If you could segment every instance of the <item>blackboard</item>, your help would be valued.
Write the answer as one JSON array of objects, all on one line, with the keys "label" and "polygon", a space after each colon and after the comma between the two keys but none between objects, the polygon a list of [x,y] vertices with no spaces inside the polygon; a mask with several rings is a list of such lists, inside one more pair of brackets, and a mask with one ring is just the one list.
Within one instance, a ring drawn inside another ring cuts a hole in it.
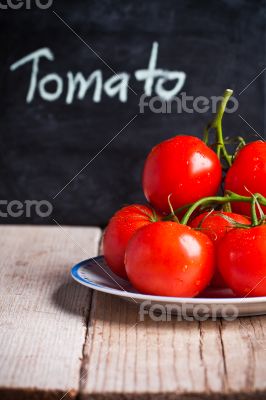
[{"label": "blackboard", "polygon": [[[233,88],[240,104],[237,112],[226,116],[225,129],[228,134],[245,136],[249,141],[256,138],[255,130],[263,136],[265,107],[265,69],[265,2],[242,0],[178,0],[130,1],[126,0],[78,1],[55,0],[48,9],[40,9],[34,1],[22,2],[20,9],[0,8],[1,47],[0,64],[0,133],[1,137],[0,182],[0,199],[10,201],[14,199],[22,201],[33,199],[51,201],[54,213],[45,219],[33,213],[15,218],[10,216],[0,218],[0,223],[54,223],[53,218],[61,224],[104,225],[115,210],[125,204],[144,200],[141,189],[141,172],[145,157],[154,144],[179,133],[200,136],[204,126],[211,116],[211,112],[201,113],[155,113],[148,110],[140,114],[139,101],[144,89],[144,82],[136,78],[136,71],[147,70],[153,50],[157,50],[156,68],[165,71],[179,72],[183,81],[181,90],[191,96],[218,96],[228,87]],[[98,92],[92,85],[87,92],[71,91],[70,84],[78,72],[84,77],[98,80]],[[119,93],[112,93],[112,85],[119,72],[129,84]],[[36,60],[40,54],[37,73],[33,71],[33,54]],[[171,90],[174,82],[167,82],[164,89]],[[156,95],[154,81],[151,95]],[[238,114],[242,116],[254,129],[250,127]]]}]

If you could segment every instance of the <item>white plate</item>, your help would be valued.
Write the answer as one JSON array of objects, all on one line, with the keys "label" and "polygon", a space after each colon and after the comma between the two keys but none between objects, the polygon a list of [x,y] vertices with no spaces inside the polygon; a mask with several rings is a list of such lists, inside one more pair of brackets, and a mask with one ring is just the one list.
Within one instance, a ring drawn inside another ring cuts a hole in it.
[{"label": "white plate", "polygon": [[[98,256],[81,262],[73,267],[71,271],[72,277],[81,284],[98,291],[115,295],[135,303],[140,304],[140,312],[147,313],[153,312],[180,315],[185,318],[189,315],[199,319],[222,317],[229,320],[234,319],[238,316],[246,316],[266,314],[266,297],[258,297],[236,298],[230,290],[225,290],[207,291],[200,297],[192,298],[157,296],[142,294],[135,290],[129,281],[120,278],[111,271],[105,262],[104,257]],[[148,309],[149,312],[143,311]]]}]

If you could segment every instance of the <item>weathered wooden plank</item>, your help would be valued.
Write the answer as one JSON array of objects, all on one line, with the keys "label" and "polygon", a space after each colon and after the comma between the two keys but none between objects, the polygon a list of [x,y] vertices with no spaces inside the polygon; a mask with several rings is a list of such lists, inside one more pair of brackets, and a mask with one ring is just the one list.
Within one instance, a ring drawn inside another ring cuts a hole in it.
[{"label": "weathered wooden plank", "polygon": [[184,399],[264,399],[266,395],[266,317],[242,318],[232,322],[219,321],[193,322],[179,321],[157,322],[146,317],[145,321],[140,321],[137,306],[114,297],[94,292],[89,319],[91,295],[89,290],[72,282],[69,276],[69,267],[78,260],[97,254],[100,232],[97,228],[82,228],[14,227],[0,227],[0,245],[2,249],[0,283],[0,399],[61,398],[70,389],[66,398],[75,398],[79,393],[83,399]]},{"label": "weathered wooden plank", "polygon": [[262,317],[242,318],[238,319],[232,324],[225,322],[222,323],[222,337],[225,355],[228,388],[234,392],[242,391],[246,393],[252,393],[255,389],[264,393],[264,398],[266,398],[266,316],[260,316]]},{"label": "weathered wooden plank", "polygon": [[66,392],[70,391],[66,398],[75,397],[78,391],[83,346],[91,298],[91,291],[75,283],[69,275],[70,267],[80,260],[97,254],[101,231],[97,228],[43,227],[1,226],[0,231],[0,243],[1,249],[0,272],[0,398],[26,398],[53,398],[60,399]]},{"label": "weathered wooden plank", "polygon": [[255,399],[266,398],[266,317],[242,318],[232,322],[218,321],[192,322],[172,320],[173,321],[157,322],[147,318],[142,323],[139,319],[138,311],[135,305],[111,296],[98,293],[94,297],[90,325],[88,331],[84,350],[85,356],[84,374],[81,387],[82,399],[130,399],[134,398],[169,399]]}]

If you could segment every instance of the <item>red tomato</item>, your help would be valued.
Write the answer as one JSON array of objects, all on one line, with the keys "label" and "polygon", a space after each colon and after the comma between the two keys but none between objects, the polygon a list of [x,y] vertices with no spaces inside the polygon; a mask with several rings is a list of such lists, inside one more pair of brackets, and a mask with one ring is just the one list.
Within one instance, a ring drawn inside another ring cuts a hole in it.
[{"label": "red tomato", "polygon": [[[214,243],[215,247],[215,252],[217,252],[217,247],[219,242],[229,230],[231,230],[233,227],[232,223],[222,217],[221,214],[231,218],[235,221],[242,224],[250,224],[250,220],[243,216],[238,214],[227,212],[223,212],[214,212],[210,214],[207,212],[201,214],[191,221],[189,225],[193,228],[200,227],[201,231],[207,235]],[[218,269],[216,268],[213,278],[211,282],[211,286],[217,288],[223,288],[227,286],[222,277]]]},{"label": "red tomato", "polygon": [[[259,193],[266,197],[266,143],[261,141],[256,141],[244,146],[239,152],[233,164],[226,175],[225,184],[225,190],[230,190],[238,194],[246,196],[250,196],[249,192],[253,193]],[[250,203],[234,202],[232,205],[233,210],[244,215],[250,215]],[[263,210],[266,214],[266,207],[262,207]]]},{"label": "red tomato", "polygon": [[155,221],[156,217],[152,209],[148,206],[135,204],[133,205],[127,206],[119,210],[111,219],[105,231],[103,241],[103,251],[106,262],[113,272],[123,278],[127,279],[124,262],[125,250],[129,240],[136,230]]},{"label": "red tomato", "polygon": [[176,136],[159,144],[152,149],[146,160],[143,173],[143,188],[146,198],[154,207],[162,212],[169,213],[168,196],[172,193],[171,200],[173,208],[176,209],[185,205],[196,201],[203,197],[215,195],[221,182],[222,172],[220,161],[214,151],[212,150],[199,139],[191,136]]},{"label": "red tomato", "polygon": [[240,297],[266,296],[266,225],[246,229],[242,228],[234,229],[227,233],[218,245],[218,266],[223,277],[228,286]]},{"label": "red tomato", "polygon": [[142,228],[135,233],[129,242],[126,250],[125,261],[126,269],[129,279],[135,288],[140,292],[155,295],[167,296],[190,297],[195,296],[207,286],[212,278],[214,267],[214,248],[212,242],[206,235],[187,226],[172,222],[158,222],[148,225]]}]

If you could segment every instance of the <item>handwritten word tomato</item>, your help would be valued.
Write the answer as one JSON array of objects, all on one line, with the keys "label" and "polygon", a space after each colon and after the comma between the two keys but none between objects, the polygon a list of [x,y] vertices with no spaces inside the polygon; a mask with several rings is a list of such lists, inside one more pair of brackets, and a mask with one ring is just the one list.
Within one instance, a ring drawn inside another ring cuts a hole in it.
[{"label": "handwritten word tomato", "polygon": [[242,228],[233,229],[225,235],[218,245],[218,265],[220,272],[228,286],[235,292],[235,294],[241,297],[266,296],[266,225],[263,225],[246,229]]},{"label": "handwritten word tomato", "polygon": [[[229,220],[224,218],[223,216],[228,217],[232,220],[236,222],[241,224],[250,225],[250,220],[243,216],[238,214],[227,212],[220,212],[222,211],[210,213],[206,212],[201,214],[192,220],[189,225],[194,228],[199,228],[201,232],[205,233],[213,242],[215,246],[216,260],[217,265],[217,248],[218,244],[225,234],[234,227],[232,222]],[[211,286],[217,288],[222,288],[227,286],[222,277],[217,267],[215,271],[213,278],[211,282]]]},{"label": "handwritten word tomato", "polygon": [[143,188],[146,198],[154,207],[162,212],[169,213],[168,196],[172,193],[171,202],[174,209],[178,208],[195,201],[203,197],[215,195],[221,182],[222,172],[220,162],[215,152],[205,145],[203,141],[195,137],[189,136],[176,136],[159,144],[152,149],[146,160],[143,173]]},{"label": "handwritten word tomato", "polygon": [[129,279],[135,288],[140,292],[155,295],[167,296],[190,297],[195,296],[205,288],[209,283],[212,277],[214,269],[214,247],[212,242],[206,235],[187,226],[173,222],[155,222],[140,229],[133,235],[129,242],[126,250],[125,261],[126,269]]},{"label": "handwritten word tomato", "polygon": [[105,231],[103,241],[103,251],[106,262],[113,272],[123,278],[127,279],[124,262],[125,250],[129,240],[136,230],[157,220],[157,217],[149,206],[136,204],[124,207],[114,214],[109,223]]},{"label": "handwritten word tomato", "polygon": [[[243,147],[239,152],[233,164],[228,171],[225,180],[225,190],[229,190],[241,195],[249,196],[248,192],[255,193],[259,193],[264,196],[266,196],[266,143],[261,141],[255,141]],[[236,212],[245,215],[250,215],[250,205],[247,203],[241,202],[232,203],[232,209]],[[263,210],[266,214],[266,207],[262,207]]]}]

